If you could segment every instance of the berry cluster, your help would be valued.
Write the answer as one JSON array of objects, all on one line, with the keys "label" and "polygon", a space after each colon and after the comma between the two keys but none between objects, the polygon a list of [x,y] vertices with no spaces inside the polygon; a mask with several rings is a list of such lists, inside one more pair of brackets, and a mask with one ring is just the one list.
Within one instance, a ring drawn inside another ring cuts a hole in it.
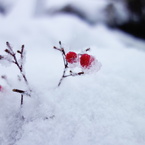
[{"label": "berry cluster", "polygon": [[[76,76],[86,74],[88,72],[92,72],[93,70],[97,71],[101,68],[101,64],[102,63],[98,62],[98,60],[93,56],[86,53],[91,49],[89,48],[85,50],[85,53],[78,53],[77,55],[77,53],[73,51],[69,51],[67,54],[61,44],[61,42],[59,42],[60,46],[60,48],[54,46],[54,50],[55,49],[61,52],[62,54],[63,59],[64,63],[64,69],[63,74],[59,82],[58,86],[60,86],[61,83],[64,78],[71,76]],[[77,73],[72,71],[71,69],[70,71],[71,68],[71,66],[76,66],[80,68],[81,68],[81,72],[77,72]],[[68,70],[70,70],[69,72],[70,72],[68,75],[67,71],[68,73]]]},{"label": "berry cluster", "polygon": [[74,52],[68,52],[66,55],[66,61],[71,64],[76,63],[80,62],[78,63],[80,64],[82,68],[89,69],[95,64],[96,60],[94,56],[90,55],[85,53],[86,54],[78,54]]}]

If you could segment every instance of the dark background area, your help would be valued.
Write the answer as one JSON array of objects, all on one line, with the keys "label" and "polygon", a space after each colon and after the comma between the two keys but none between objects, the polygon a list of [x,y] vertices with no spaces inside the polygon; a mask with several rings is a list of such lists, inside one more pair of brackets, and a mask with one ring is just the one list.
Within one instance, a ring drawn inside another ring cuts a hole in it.
[{"label": "dark background area", "polygon": [[[106,24],[110,27],[112,28],[119,29],[141,39],[145,39],[145,0],[108,0],[108,4],[106,6],[103,10],[103,12],[106,16],[106,20],[103,22]],[[48,0],[36,0],[37,11],[37,15],[44,14],[52,15],[56,14],[65,13],[77,16],[85,22],[90,24],[91,25],[95,25],[99,22],[94,18],[95,19],[89,19],[89,18],[84,11],[71,3],[65,5],[61,7],[53,9],[43,9],[46,1]],[[14,5],[14,3],[7,1],[0,0],[0,14],[4,16],[8,15]],[[128,15],[128,19],[124,21],[119,21],[120,17],[117,13],[118,13],[119,10],[118,9],[116,6],[117,3],[122,3],[126,10],[126,15]],[[83,8],[83,4],[82,2],[82,6]]]},{"label": "dark background area", "polygon": [[125,0],[126,5],[129,11],[129,18],[127,22],[123,24],[119,25],[115,25],[122,30],[131,34],[137,37],[139,37],[145,39],[145,0]]}]

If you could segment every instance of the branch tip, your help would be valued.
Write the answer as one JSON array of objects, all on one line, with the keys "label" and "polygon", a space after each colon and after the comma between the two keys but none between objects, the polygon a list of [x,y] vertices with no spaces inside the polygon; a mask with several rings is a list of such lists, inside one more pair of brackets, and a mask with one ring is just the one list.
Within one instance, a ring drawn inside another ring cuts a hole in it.
[{"label": "branch tip", "polygon": [[60,46],[61,45],[61,41],[59,41]]},{"label": "branch tip", "polygon": [[9,42],[6,42],[7,47],[10,49],[12,49]]},{"label": "branch tip", "polygon": [[8,40],[6,43],[7,47],[9,44]]},{"label": "branch tip", "polygon": [[90,51],[90,48],[87,48],[86,51]]},{"label": "branch tip", "polygon": [[22,48],[23,50],[25,46],[25,45],[23,43]]}]

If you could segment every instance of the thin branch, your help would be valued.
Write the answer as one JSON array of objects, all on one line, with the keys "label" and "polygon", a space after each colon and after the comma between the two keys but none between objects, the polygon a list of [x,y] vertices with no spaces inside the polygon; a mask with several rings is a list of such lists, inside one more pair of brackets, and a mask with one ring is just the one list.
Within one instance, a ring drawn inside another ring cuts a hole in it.
[{"label": "thin branch", "polygon": [[77,76],[85,74],[83,73],[85,72],[81,72],[77,73],[72,73],[68,75],[64,75],[64,78],[71,76]]},{"label": "thin branch", "polygon": [[[24,58],[25,56],[24,45],[22,45],[20,50],[16,50],[18,51],[15,53],[9,42],[6,42],[7,49],[5,49],[5,52],[13,58],[10,59],[4,56],[0,55],[0,59],[4,59],[7,60],[7,61],[12,63],[16,65],[20,72],[20,75],[21,73],[23,79],[27,86],[28,91],[25,91],[17,89],[13,89],[13,92],[16,92],[21,94],[21,108],[23,104],[23,96],[26,95],[30,97],[31,97],[31,90],[29,86],[28,81],[25,74],[23,69],[24,65]],[[3,79],[9,84],[7,79],[6,76],[2,76]],[[16,53],[20,54],[20,62],[18,59],[16,55]]]},{"label": "thin branch", "polygon": [[66,70],[67,68],[65,66],[63,73],[63,74],[58,84],[58,87],[61,85],[62,81],[65,77]]},{"label": "thin branch", "polygon": [[64,70],[61,78],[58,84],[58,88],[60,86],[62,82],[65,77],[65,74],[67,70],[68,66],[68,64],[65,58],[65,51],[61,44],[61,41],[59,41],[60,48],[58,48],[54,46],[53,48],[61,52],[62,54],[64,66]]},{"label": "thin branch", "polygon": [[21,50],[21,54],[20,52],[21,58],[21,67],[23,71],[23,66],[24,54],[24,45],[22,45]]},{"label": "thin branch", "polygon": [[84,51],[90,51],[90,48],[88,48]]},{"label": "thin branch", "polygon": [[24,98],[24,95],[30,96],[30,94],[29,94],[25,91],[17,89],[14,89],[11,91],[16,92],[21,94],[21,99],[20,104],[22,109],[23,104],[24,100],[23,102]]},{"label": "thin branch", "polygon": [[13,51],[12,47],[11,47],[9,42],[6,42],[6,44],[8,48],[12,53]]},{"label": "thin branch", "polygon": [[24,95],[31,96],[30,92],[22,90],[16,89],[14,89],[11,91],[19,93]]},{"label": "thin branch", "polygon": [[16,55],[13,50],[9,42],[6,42],[6,44],[8,48],[9,49],[7,49],[4,51],[13,57],[13,61],[12,61],[15,65],[16,63],[16,65],[18,68],[26,84],[28,85],[28,81],[25,74],[23,70],[23,62],[22,64],[24,57],[24,45],[22,45],[21,50],[20,52],[18,49],[17,53],[20,53],[21,57],[20,55],[21,60],[21,64],[19,64],[17,59],[16,56]]},{"label": "thin branch", "polygon": [[21,94],[21,108],[23,105],[23,94]]},{"label": "thin branch", "polygon": [[60,51],[62,50],[54,46],[53,48],[59,51]]}]

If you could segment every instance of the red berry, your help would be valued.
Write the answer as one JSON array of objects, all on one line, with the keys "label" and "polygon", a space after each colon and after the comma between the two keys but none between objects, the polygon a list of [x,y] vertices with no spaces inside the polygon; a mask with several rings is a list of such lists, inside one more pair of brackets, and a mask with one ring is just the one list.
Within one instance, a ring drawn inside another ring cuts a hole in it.
[{"label": "red berry", "polygon": [[76,63],[77,61],[77,54],[74,52],[68,52],[66,55],[66,59],[68,63]]},{"label": "red berry", "polygon": [[0,84],[0,92],[1,90],[2,92],[3,88]]},{"label": "red berry", "polygon": [[89,68],[93,65],[92,64],[95,60],[96,59],[92,56],[87,54],[82,54],[80,58],[80,63],[83,68]]}]

